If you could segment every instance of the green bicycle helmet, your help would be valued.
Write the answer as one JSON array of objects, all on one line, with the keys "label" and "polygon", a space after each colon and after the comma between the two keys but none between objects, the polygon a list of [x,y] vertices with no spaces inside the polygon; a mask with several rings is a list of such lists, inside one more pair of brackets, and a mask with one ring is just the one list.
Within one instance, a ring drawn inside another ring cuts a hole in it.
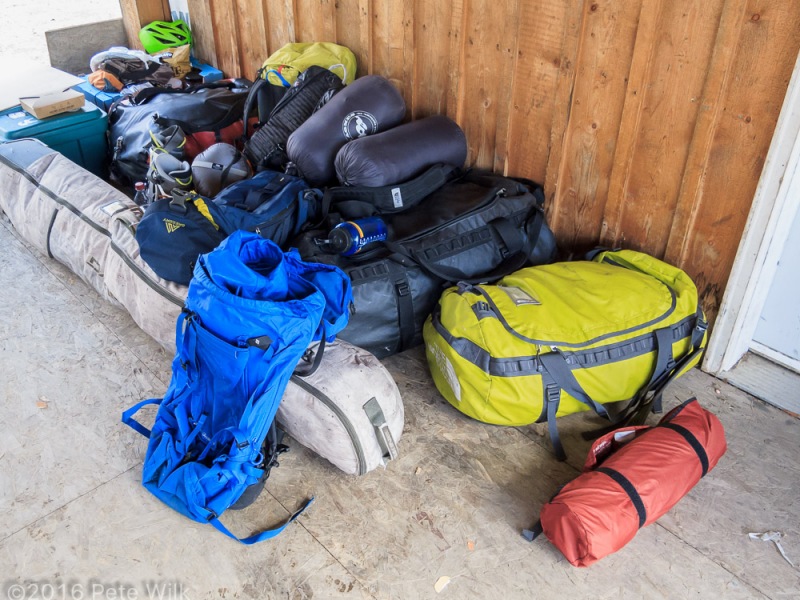
[{"label": "green bicycle helmet", "polygon": [[181,46],[192,43],[192,38],[189,26],[182,20],[176,20],[171,22],[159,21],[155,21],[143,27],[139,32],[139,38],[146,52],[150,54],[157,53],[166,49]]}]

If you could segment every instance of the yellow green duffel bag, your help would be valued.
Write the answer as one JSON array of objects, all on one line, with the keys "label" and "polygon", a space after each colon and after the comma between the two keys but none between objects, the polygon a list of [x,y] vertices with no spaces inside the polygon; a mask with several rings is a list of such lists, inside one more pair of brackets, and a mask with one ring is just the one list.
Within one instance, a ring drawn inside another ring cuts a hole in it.
[{"label": "yellow green duffel bag", "polygon": [[[698,305],[697,288],[685,272],[645,254],[628,250],[599,252],[589,261],[566,262],[523,269],[503,278],[495,285],[461,285],[447,289],[423,328],[427,359],[438,391],[454,406],[468,416],[487,423],[514,426],[546,421],[557,457],[565,458],[556,427],[556,417],[591,409],[617,423],[643,420],[652,405],[660,411],[660,394],[666,384],[698,363],[706,342],[707,321]],[[604,404],[629,400],[612,418]]]},{"label": "yellow green duffel bag", "polygon": [[299,74],[314,65],[326,68],[339,75],[346,86],[355,79],[357,66],[355,56],[349,48],[329,42],[321,42],[301,43],[287,43],[267,58],[262,67],[263,77],[272,84],[289,88],[296,81]]}]

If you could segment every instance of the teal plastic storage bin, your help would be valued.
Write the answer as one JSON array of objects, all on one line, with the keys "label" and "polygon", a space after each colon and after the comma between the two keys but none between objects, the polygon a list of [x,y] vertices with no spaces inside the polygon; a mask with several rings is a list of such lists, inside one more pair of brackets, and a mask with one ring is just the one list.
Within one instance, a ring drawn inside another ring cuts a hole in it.
[{"label": "teal plastic storage bin", "polygon": [[95,174],[101,177],[105,176],[107,143],[106,134],[108,120],[105,112],[87,101],[81,110],[62,114],[40,120],[23,111],[19,106],[0,112],[0,141],[8,141],[26,138],[35,138],[63,154],[69,159]]}]

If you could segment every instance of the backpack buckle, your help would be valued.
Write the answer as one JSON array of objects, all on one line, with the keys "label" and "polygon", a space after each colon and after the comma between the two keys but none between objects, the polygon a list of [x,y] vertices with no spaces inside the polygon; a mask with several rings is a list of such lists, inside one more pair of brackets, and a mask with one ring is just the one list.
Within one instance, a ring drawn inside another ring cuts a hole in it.
[{"label": "backpack buckle", "polygon": [[409,295],[411,291],[409,285],[407,281],[402,281],[395,284],[395,288],[398,296],[403,297]]}]

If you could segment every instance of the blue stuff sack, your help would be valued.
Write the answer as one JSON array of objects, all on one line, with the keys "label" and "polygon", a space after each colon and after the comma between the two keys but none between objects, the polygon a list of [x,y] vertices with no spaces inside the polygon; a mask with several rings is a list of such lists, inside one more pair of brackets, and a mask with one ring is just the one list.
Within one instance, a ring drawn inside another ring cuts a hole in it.
[{"label": "blue stuff sack", "polygon": [[[178,321],[171,381],[163,399],[145,400],[123,413],[121,420],[150,439],[143,467],[143,486],[168,505],[194,521],[211,523],[216,529],[247,545],[276,536],[312,502],[313,497],[283,524],[240,540],[219,521],[219,516],[242,496],[248,487],[259,482],[265,473],[262,449],[289,379],[309,344],[324,338],[330,341],[346,326],[352,295],[348,277],[336,267],[302,261],[296,251],[282,252],[275,243],[248,232],[235,232],[215,250],[199,257],[183,311]],[[149,430],[133,419],[134,413],[147,404],[159,405],[153,429]]]}]

